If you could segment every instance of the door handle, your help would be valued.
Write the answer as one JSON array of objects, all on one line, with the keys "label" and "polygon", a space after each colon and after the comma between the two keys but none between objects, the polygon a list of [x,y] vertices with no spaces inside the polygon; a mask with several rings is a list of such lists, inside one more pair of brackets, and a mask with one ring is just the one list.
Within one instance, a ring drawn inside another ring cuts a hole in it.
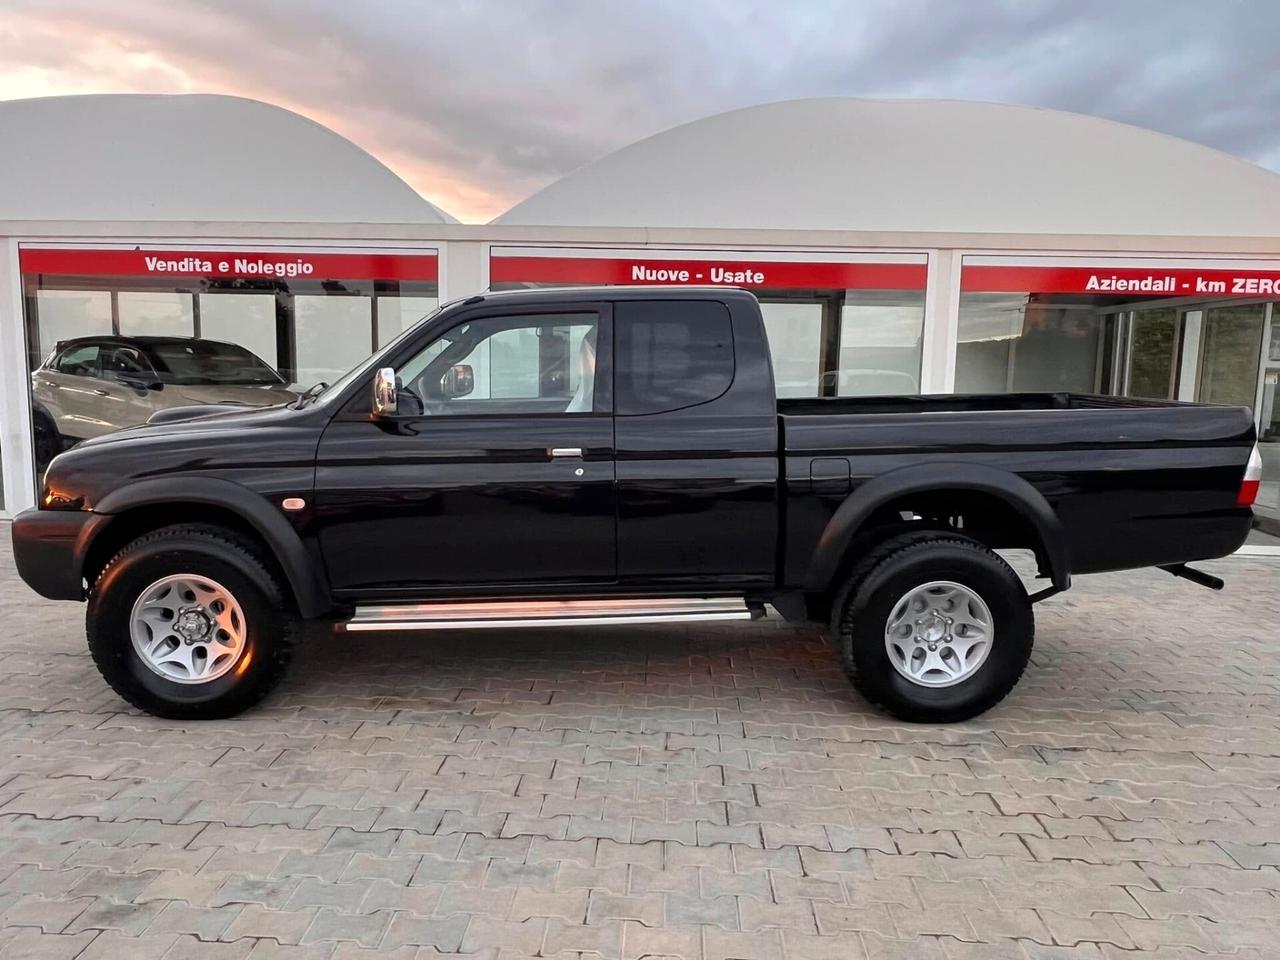
[{"label": "door handle", "polygon": [[548,448],[548,457],[552,459],[565,458],[576,458],[581,459],[583,455],[582,448],[578,447],[566,448]]}]

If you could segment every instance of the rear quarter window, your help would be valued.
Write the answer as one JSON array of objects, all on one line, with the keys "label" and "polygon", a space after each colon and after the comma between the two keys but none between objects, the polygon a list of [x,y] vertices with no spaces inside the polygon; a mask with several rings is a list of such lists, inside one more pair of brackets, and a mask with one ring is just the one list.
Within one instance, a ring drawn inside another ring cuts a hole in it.
[{"label": "rear quarter window", "polygon": [[732,383],[735,368],[731,318],[726,305],[710,301],[620,301],[614,305],[616,354],[615,397],[617,415],[641,415],[674,411],[712,401],[724,394]]}]

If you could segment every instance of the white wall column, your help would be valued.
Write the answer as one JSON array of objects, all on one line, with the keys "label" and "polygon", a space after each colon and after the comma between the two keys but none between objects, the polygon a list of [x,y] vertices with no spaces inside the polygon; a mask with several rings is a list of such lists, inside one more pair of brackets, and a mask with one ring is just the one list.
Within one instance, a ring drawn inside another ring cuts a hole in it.
[{"label": "white wall column", "polygon": [[1188,310],[1184,315],[1182,354],[1178,378],[1177,397],[1178,401],[1195,401],[1198,387],[1198,373],[1202,336],[1203,310]]},{"label": "white wall column", "polygon": [[489,287],[489,242],[451,240],[441,244],[441,263],[440,293],[442,302],[483,293]]},{"label": "white wall column", "polygon": [[18,246],[15,239],[0,240],[0,454],[3,458],[4,503],[0,514],[12,515],[33,505],[36,497],[30,428],[30,400],[21,279],[18,260]]},{"label": "white wall column", "polygon": [[928,257],[928,273],[925,297],[921,376],[921,391],[926,394],[954,392],[955,364],[959,297],[960,255],[954,250],[931,250]]}]

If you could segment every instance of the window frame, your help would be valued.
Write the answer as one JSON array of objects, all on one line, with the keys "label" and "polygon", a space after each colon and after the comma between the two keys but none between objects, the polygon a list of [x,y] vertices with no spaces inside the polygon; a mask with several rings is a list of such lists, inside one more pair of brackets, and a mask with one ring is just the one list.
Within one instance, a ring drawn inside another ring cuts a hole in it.
[{"label": "window frame", "polygon": [[[101,379],[102,370],[101,365],[101,351],[105,343],[96,340],[89,342],[66,346],[61,350],[57,352],[50,365],[51,372],[67,376],[89,376],[94,378]],[[75,351],[92,347],[95,351],[94,373],[90,374],[78,373],[72,373],[62,369],[61,365],[66,358]]]},{"label": "window frame", "polygon": [[135,345],[127,343],[110,344],[103,344],[99,346],[98,370],[100,378],[128,385],[130,381],[114,375],[118,371],[109,371],[104,367],[102,353],[106,350],[116,353],[123,351],[128,351],[134,355],[139,362],[139,378],[155,380],[159,379],[153,363],[144,350]]},{"label": "window frame", "polygon": [[[727,327],[729,354],[731,365],[728,379],[723,388],[718,394],[673,407],[664,407],[659,409],[630,412],[623,412],[618,401],[620,392],[615,382],[614,389],[615,415],[619,417],[635,418],[665,415],[699,408],[717,402],[731,391],[737,378],[738,366],[737,359],[738,353],[734,311],[730,304],[720,300],[697,298],[682,300],[675,298],[662,298],[648,299],[637,297],[626,300],[627,305],[688,303],[707,304],[717,306],[724,311]],[[615,371],[620,371],[621,365],[615,365]],[[770,374],[771,380],[773,375],[772,368]]]},{"label": "window frame", "polygon": [[371,392],[371,377],[376,370],[384,367],[399,368],[458,327],[486,320],[503,319],[513,320],[543,316],[563,317],[568,314],[594,316],[597,330],[595,386],[592,410],[570,413],[564,411],[550,412],[539,411],[467,412],[444,414],[400,414],[382,419],[395,423],[408,423],[445,420],[454,421],[526,418],[530,419],[612,417],[614,413],[613,388],[613,304],[606,301],[574,301],[570,300],[527,305],[486,305],[448,318],[447,324],[437,327],[429,322],[413,337],[384,354],[373,367],[350,388],[350,397],[340,405],[336,420],[367,420],[372,417]]}]

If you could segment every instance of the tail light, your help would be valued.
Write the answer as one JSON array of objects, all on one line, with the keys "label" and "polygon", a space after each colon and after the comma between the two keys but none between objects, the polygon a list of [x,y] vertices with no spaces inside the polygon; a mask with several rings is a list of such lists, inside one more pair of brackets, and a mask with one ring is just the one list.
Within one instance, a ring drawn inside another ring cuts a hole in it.
[{"label": "tail light", "polygon": [[1253,448],[1246,467],[1236,503],[1240,506],[1249,507],[1253,506],[1258,496],[1262,474],[1262,457],[1256,444]]}]

